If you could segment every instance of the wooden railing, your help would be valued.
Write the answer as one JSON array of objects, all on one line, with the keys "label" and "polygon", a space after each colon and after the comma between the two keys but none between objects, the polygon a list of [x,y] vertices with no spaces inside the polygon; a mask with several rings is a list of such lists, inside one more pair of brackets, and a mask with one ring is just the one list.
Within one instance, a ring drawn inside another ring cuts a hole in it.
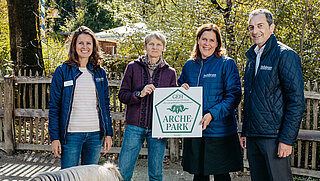
[{"label": "wooden railing", "polygon": [[[16,76],[8,76],[4,77],[0,76],[0,131],[0,146],[10,154],[15,150],[40,150],[51,151],[48,129],[48,105],[51,77],[43,76],[30,76],[18,75]],[[298,140],[294,146],[293,153],[291,158],[293,174],[302,175],[320,178],[320,148],[319,107],[320,93],[316,82],[312,87],[310,83],[307,83],[305,92],[306,104],[307,106],[303,118],[300,131],[298,136]],[[121,73],[108,73],[108,78],[110,94],[110,100],[111,114],[113,121],[114,136],[113,137],[113,146],[109,153],[119,153],[121,148],[125,126],[125,105],[118,100],[117,95],[123,74]],[[177,160],[182,154],[182,145],[183,139],[169,139],[166,151],[166,155],[172,160]],[[239,130],[241,131],[242,119],[242,104],[240,104],[237,111],[238,113]],[[139,154],[147,155],[146,143]],[[245,166],[248,168],[246,153],[244,154]]]}]

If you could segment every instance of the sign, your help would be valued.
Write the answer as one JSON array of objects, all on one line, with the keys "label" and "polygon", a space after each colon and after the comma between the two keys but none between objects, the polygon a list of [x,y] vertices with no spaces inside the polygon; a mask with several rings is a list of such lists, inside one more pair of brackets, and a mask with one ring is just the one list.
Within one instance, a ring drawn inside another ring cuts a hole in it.
[{"label": "sign", "polygon": [[188,91],[181,87],[177,88],[156,88],[154,92],[153,103],[153,110],[152,133],[152,137],[202,137],[202,126],[199,124],[202,119],[202,87],[190,87]]}]

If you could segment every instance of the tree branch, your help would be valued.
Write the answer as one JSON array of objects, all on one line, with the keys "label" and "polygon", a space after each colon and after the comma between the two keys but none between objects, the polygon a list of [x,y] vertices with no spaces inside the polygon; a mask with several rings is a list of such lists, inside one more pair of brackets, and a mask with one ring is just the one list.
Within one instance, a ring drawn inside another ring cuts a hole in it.
[{"label": "tree branch", "polygon": [[216,8],[219,12],[224,13],[225,13],[227,9],[223,8],[218,2],[217,0],[211,0],[212,4],[217,6],[216,7]]}]

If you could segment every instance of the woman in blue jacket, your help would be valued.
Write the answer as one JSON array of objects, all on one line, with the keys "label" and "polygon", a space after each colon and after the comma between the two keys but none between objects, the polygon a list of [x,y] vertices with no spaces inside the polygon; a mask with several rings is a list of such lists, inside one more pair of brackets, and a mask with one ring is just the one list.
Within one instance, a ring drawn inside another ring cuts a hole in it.
[{"label": "woman in blue jacket", "polygon": [[112,143],[112,133],[113,135],[109,106],[109,90],[105,70],[100,65],[101,57],[99,53],[99,47],[93,31],[83,25],[73,32],[71,39],[68,60],[56,68],[51,82],[49,108],[49,132],[52,143],[52,150],[55,155],[61,159],[61,169],[79,165],[80,155],[81,157],[81,165],[93,164],[97,164],[99,159],[103,140],[104,138],[104,147],[105,153],[110,150]]},{"label": "woman in blue jacket", "polygon": [[184,141],[182,166],[184,170],[194,175],[194,181],[210,181],[210,175],[214,175],[214,181],[227,181],[231,180],[229,172],[242,170],[243,166],[243,162],[239,142],[239,138],[237,134],[237,123],[235,115],[235,109],[238,105],[241,99],[241,88],[239,74],[236,64],[231,58],[225,56],[221,47],[222,43],[220,31],[218,27],[214,24],[205,24],[200,27],[197,32],[196,41],[191,57],[183,66],[182,73],[178,81],[178,84],[188,90],[191,87],[203,86],[203,117],[200,123],[203,129],[202,138],[185,138]]}]

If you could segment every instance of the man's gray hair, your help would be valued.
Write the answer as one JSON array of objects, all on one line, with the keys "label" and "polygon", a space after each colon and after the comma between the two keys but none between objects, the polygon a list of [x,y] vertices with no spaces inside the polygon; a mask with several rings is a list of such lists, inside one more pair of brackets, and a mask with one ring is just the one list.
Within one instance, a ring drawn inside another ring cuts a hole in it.
[{"label": "man's gray hair", "polygon": [[248,22],[251,22],[249,21],[253,18],[251,17],[262,14],[265,14],[267,22],[268,22],[269,26],[272,24],[273,24],[273,15],[269,10],[265,9],[257,9],[255,10],[250,13]]},{"label": "man's gray hair", "polygon": [[147,45],[152,38],[155,38],[161,41],[163,45],[164,49],[166,45],[166,38],[162,33],[158,32],[152,32],[147,35],[146,36],[144,40],[145,45]]}]

